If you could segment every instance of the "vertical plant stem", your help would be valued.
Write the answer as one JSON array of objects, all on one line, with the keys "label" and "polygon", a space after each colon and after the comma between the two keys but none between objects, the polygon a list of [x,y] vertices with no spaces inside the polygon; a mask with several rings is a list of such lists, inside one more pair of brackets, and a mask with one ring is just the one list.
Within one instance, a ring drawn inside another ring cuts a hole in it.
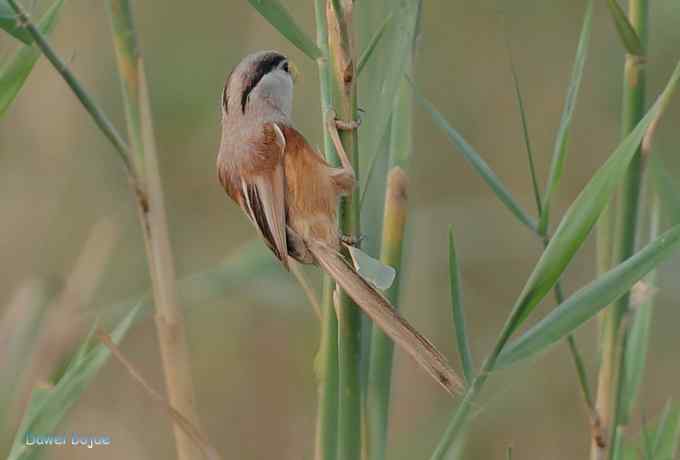
[{"label": "vertical plant stem", "polygon": [[[361,346],[360,342],[361,318],[359,309],[344,292],[340,292],[337,286],[334,297],[338,318],[339,403],[338,432],[338,459],[343,460],[358,460],[361,456],[361,405],[360,364]],[[326,5],[326,13],[328,32],[329,63],[331,67],[332,104],[337,117],[345,121],[357,120],[357,101],[355,71],[355,53],[352,35],[352,14],[353,2],[349,0],[329,0]],[[359,193],[354,193],[341,200],[339,211],[340,231],[347,235],[359,235]],[[357,129],[340,131],[341,142],[354,168],[358,180],[358,146]]]},{"label": "vertical plant stem", "polygon": [[[134,111],[137,116],[133,119],[129,117],[128,126],[136,126],[130,133],[134,148],[132,152],[101,108],[96,104],[64,62],[56,54],[43,35],[30,20],[25,10],[14,0],[8,0],[20,20],[34,39],[36,44],[74,93],[100,130],[111,143],[122,160],[131,186],[134,192],[144,236],[156,303],[164,329],[160,331],[162,347],[169,393],[175,396],[174,406],[189,419],[194,414],[193,403],[193,389],[181,312],[176,303],[174,266],[170,248],[154,145],[148,101],[141,63],[138,53],[129,4],[123,1],[112,1],[112,18],[119,64],[128,114]],[[178,442],[178,454],[180,459],[194,458],[195,449],[187,438],[181,450]],[[144,164],[150,171],[147,178],[140,175]],[[145,157],[141,154],[145,150],[149,152]],[[149,181],[148,190],[144,179]]]},{"label": "vertical plant stem", "polygon": [[315,460],[335,460],[337,455],[338,403],[338,325],[332,298],[334,284],[331,278],[325,276],[323,286],[322,315],[320,343],[315,362],[315,368],[318,385],[318,402],[315,447]]},{"label": "vertical plant stem", "polygon": [[[386,294],[392,305],[398,306],[401,274],[403,270],[402,257],[407,216],[408,194],[408,177],[406,169],[412,146],[412,92],[405,78],[402,80],[395,109],[392,116],[390,147],[391,151],[385,197],[381,251],[380,258],[382,262],[396,269],[397,274],[393,283]],[[383,460],[386,452],[393,357],[394,343],[378,328],[372,327],[367,394],[367,409],[369,460]]]},{"label": "vertical plant stem", "polygon": [[[604,313],[601,343],[601,365],[598,382],[597,402],[596,406],[607,441],[604,446],[593,440],[591,450],[591,459],[612,458],[615,452],[613,448],[619,421],[619,399],[618,394],[623,376],[620,367],[623,360],[621,346],[626,330],[622,326],[622,320],[629,307],[629,294],[626,294]],[[619,263],[630,257],[635,249],[637,229],[641,179],[643,166],[639,149],[630,164],[621,191],[615,244],[612,263]],[[627,135],[644,116],[646,71],[642,59],[637,56],[627,55],[625,60],[623,97],[622,135]],[[647,26],[649,6],[647,0],[629,0],[629,21],[639,36],[643,54],[646,50],[648,30]]]},{"label": "vertical plant stem", "polygon": [[[195,426],[199,426],[194,400],[194,393],[189,354],[183,313],[177,301],[175,268],[171,249],[152,123],[150,107],[142,59],[138,47],[131,6],[128,0],[112,0],[109,4],[117,59],[133,156],[133,164],[139,176],[144,178],[144,195],[138,195],[138,212],[142,227],[151,276],[156,310],[156,322],[167,391],[171,406],[180,413]],[[185,460],[198,458],[201,452],[176,422],[174,428],[178,459]]]},{"label": "vertical plant stem", "polygon": [[[546,248],[549,242],[548,236],[549,218],[549,214],[543,218],[544,209],[542,205],[543,199],[539,190],[534,164],[527,119],[522,96],[512,54],[512,50],[509,39],[510,38],[506,38],[506,45],[508,54],[511,73],[515,89],[516,96],[522,124],[523,134],[529,166],[537,212],[541,221],[545,220],[545,225],[538,228],[536,232],[543,242],[544,248]],[[593,416],[594,408],[591,391],[588,381],[586,369],[579,351],[574,337],[571,333],[567,338],[570,353],[575,366],[584,398],[585,401],[591,414],[591,421],[596,420]],[[558,305],[562,303],[564,299],[561,283],[558,281],[555,285],[553,291],[556,302]],[[504,17],[503,22],[505,36],[509,37],[506,21]]]},{"label": "vertical plant stem", "polygon": [[[315,460],[335,460],[337,456],[337,443],[339,408],[338,324],[335,309],[333,303],[333,295],[334,283],[329,276],[325,274],[323,282],[322,315],[320,343],[315,362],[315,368],[318,385],[318,398],[317,421],[315,443]],[[338,164],[338,158],[331,138],[326,128],[331,104],[332,85],[331,80],[331,71],[328,59],[329,54],[328,45],[328,24],[326,18],[326,0],[314,0],[317,37],[317,46],[322,52],[322,56],[317,61],[320,85],[321,109],[325,158],[331,164]]]}]

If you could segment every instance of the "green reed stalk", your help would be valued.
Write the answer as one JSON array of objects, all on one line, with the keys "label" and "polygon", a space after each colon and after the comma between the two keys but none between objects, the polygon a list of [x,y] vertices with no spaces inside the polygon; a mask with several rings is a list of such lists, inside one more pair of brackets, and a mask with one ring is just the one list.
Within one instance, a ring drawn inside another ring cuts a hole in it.
[{"label": "green reed stalk", "polygon": [[[336,286],[334,294],[334,302],[337,309],[338,321],[339,406],[338,419],[338,460],[358,460],[361,456],[361,431],[362,421],[361,412],[362,400],[360,378],[360,368],[361,346],[360,340],[361,320],[360,310],[349,297]],[[332,104],[338,119],[345,121],[356,120],[358,116],[355,67],[356,63],[351,24],[353,3],[349,1],[329,0],[326,6],[326,16],[328,31],[328,55],[331,72]],[[353,193],[340,201],[339,214],[340,231],[347,235],[360,235],[359,218],[359,193]],[[355,170],[358,180],[358,141],[357,130],[340,130],[340,140]]]},{"label": "green reed stalk", "polygon": [[[137,41],[131,6],[128,0],[110,0],[110,14],[130,140],[133,156],[133,164],[138,176],[144,178],[143,189],[145,193],[144,198],[138,200],[138,213],[142,227],[154,294],[156,313],[156,323],[167,390],[170,404],[194,426],[199,426],[195,404],[190,357],[183,314],[177,300],[176,278],[174,260],[170,245],[169,235],[151,116],[150,104],[143,64]],[[184,432],[179,424],[175,423],[174,430],[178,459],[183,460],[198,458],[200,451],[190,437]]]},{"label": "green reed stalk", "polygon": [[[123,162],[130,185],[133,190],[144,236],[158,315],[159,333],[169,393],[174,407],[197,426],[193,406],[193,388],[190,371],[189,358],[181,312],[176,301],[176,294],[174,264],[170,247],[154,141],[146,83],[138,52],[129,4],[124,0],[112,1],[112,20],[122,79],[127,113],[135,113],[135,117],[128,117],[128,126],[135,126],[130,131],[132,149],[128,146],[104,112],[97,104],[31,21],[26,12],[15,0],[8,0],[20,20],[34,39],[36,44],[69,86],[100,130],[113,145]],[[194,458],[195,447],[187,437],[181,448],[178,440],[178,455],[180,459]]]},{"label": "green reed stalk", "polygon": [[129,148],[106,114],[85,89],[77,78],[49,44],[45,35],[33,24],[24,8],[15,0],[7,0],[11,7],[15,10],[18,19],[29,32],[33,38],[36,45],[64,80],[81,103],[103,135],[110,141],[123,163],[131,182],[139,193],[139,178],[137,178],[131,164]]},{"label": "green reed stalk", "polygon": [[[315,443],[315,460],[335,460],[337,456],[338,402],[339,377],[338,356],[338,324],[332,296],[335,285],[329,276],[325,274],[323,282],[322,314],[321,323],[320,343],[315,362],[315,368],[318,384],[318,396],[317,421]],[[317,60],[320,84],[321,106],[323,125],[324,150],[327,161],[333,164],[337,164],[338,160],[332,140],[326,128],[331,104],[331,75],[328,60],[328,30],[325,11],[325,0],[315,0],[315,9],[317,37],[317,46],[322,52],[322,57]]]},{"label": "green reed stalk", "polygon": [[[412,147],[412,92],[405,77],[401,83],[391,124],[390,156],[384,209],[382,239],[380,258],[382,262],[395,268],[397,272],[394,282],[385,294],[394,307],[398,306],[402,269],[402,256],[407,215],[408,195],[408,176],[406,171]],[[384,460],[386,451],[394,344],[379,328],[373,326],[371,339],[366,408],[367,412],[369,460]]]},{"label": "green reed stalk", "polygon": [[[360,349],[360,314],[357,306],[343,293],[334,299],[335,286],[327,275],[324,279],[323,311],[321,341],[316,363],[319,386],[319,399],[315,455],[316,460],[352,459],[359,458],[361,450],[361,395],[359,379]],[[317,45],[324,55],[317,60],[319,70],[325,153],[330,164],[339,165],[339,160],[326,128],[331,109],[335,111],[338,118],[349,121],[357,118],[354,52],[351,41],[351,3],[315,0],[315,10],[317,26]],[[358,194],[354,193],[350,198],[341,200],[339,217],[341,232],[350,235],[359,235],[359,215]],[[358,143],[356,131],[340,131],[340,139],[357,172]]]},{"label": "green reed stalk", "polygon": [[[626,330],[623,326],[622,321],[630,306],[630,295],[626,294],[604,312],[601,342],[601,363],[599,375],[596,407],[603,431],[606,435],[606,443],[593,441],[591,445],[591,459],[613,458],[614,452],[613,448],[619,425],[619,409],[620,403],[618,395],[623,377],[620,367],[623,360],[622,346],[625,341]],[[627,259],[634,253],[637,233],[641,183],[643,164],[639,149],[630,164],[621,189],[612,258],[612,263],[619,263]],[[646,74],[642,57],[627,54],[624,72],[622,123],[622,136],[628,135],[644,115]],[[647,49],[649,4],[647,0],[630,0],[628,13],[630,23],[638,35],[643,55]]]}]

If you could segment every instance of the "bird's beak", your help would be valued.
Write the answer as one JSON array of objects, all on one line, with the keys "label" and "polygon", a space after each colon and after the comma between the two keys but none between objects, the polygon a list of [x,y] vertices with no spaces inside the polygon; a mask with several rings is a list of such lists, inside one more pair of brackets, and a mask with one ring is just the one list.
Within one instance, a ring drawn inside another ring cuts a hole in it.
[{"label": "bird's beak", "polygon": [[290,73],[294,83],[297,82],[301,75],[299,71],[297,66],[291,61],[289,60],[288,64]]}]

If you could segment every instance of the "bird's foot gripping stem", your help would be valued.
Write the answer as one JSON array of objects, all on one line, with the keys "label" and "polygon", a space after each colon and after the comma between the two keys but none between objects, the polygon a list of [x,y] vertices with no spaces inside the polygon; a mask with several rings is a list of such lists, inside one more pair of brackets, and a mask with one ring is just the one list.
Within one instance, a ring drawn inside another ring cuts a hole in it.
[{"label": "bird's foot gripping stem", "polygon": [[339,130],[350,130],[357,129],[361,123],[360,119],[349,121],[340,120],[336,116],[336,112],[330,108],[327,119],[327,128],[339,157],[342,165],[343,169],[353,172],[353,167],[341,141],[339,134]]},{"label": "bird's foot gripping stem", "polygon": [[359,116],[356,120],[352,120],[348,121],[342,120],[335,118],[335,125],[338,130],[346,130],[346,131],[358,129],[361,126],[362,120]]}]

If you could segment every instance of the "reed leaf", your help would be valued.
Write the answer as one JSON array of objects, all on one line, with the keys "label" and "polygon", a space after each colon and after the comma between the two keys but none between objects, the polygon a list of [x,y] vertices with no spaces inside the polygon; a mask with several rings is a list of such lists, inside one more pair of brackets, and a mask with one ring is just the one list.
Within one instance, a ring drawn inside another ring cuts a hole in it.
[{"label": "reed leaf", "polygon": [[449,227],[449,272],[450,290],[453,320],[458,351],[461,362],[466,383],[469,385],[474,378],[474,371],[472,355],[470,348],[465,319],[462,297],[462,290],[458,258],[455,246],[455,239],[453,227]]},{"label": "reed leaf", "polygon": [[[90,348],[90,339],[83,342],[66,368],[64,373],[53,386],[35,388],[19,429],[16,434],[8,460],[36,460],[45,450],[40,446],[27,446],[25,440],[26,433],[46,434],[53,433],[68,411],[79,399],[82,394],[99,371],[109,359],[110,353],[104,345],[100,344]],[[138,304],[125,315],[112,332],[111,337],[114,343],[119,344],[133,323],[142,305]]]},{"label": "reed leaf", "polygon": [[567,145],[576,102],[582,79],[592,27],[593,7],[593,1],[589,0],[587,5],[574,64],[563,111],[556,138],[548,178],[543,196],[539,226],[539,231],[542,235],[547,233],[551,205],[560,182],[567,154]]},{"label": "reed leaf", "polygon": [[247,0],[251,5],[255,9],[288,40],[310,58],[315,60],[322,57],[322,52],[298,25],[282,3],[277,0]]},{"label": "reed leaf", "polygon": [[385,19],[368,43],[365,48],[360,55],[357,65],[357,76],[361,75],[362,70],[373,54],[378,44],[383,36],[385,31],[393,16],[393,13],[390,13]]},{"label": "reed leaf", "polygon": [[[623,460],[636,460],[643,458],[646,460],[670,460],[676,458],[680,441],[680,410],[676,405],[669,401],[665,406],[660,415],[650,424],[645,423],[641,430],[640,434],[628,442],[624,449],[622,456]],[[640,457],[640,452],[644,452],[644,457]]]},{"label": "reed leaf", "polygon": [[497,361],[496,368],[502,368],[545,351],[552,345],[567,336],[603,309],[629,290],[632,286],[660,263],[669,257],[680,241],[680,224],[659,237],[635,255],[578,291],[557,307],[542,320],[517,339],[506,346]]},{"label": "reed leaf", "polygon": [[[26,44],[16,51],[14,55],[5,62],[0,69],[0,118],[4,115],[20,91],[41,54],[40,50],[34,45],[30,44]],[[56,0],[46,13],[43,16],[37,26],[38,30],[47,36],[52,31],[57,21],[58,15],[65,0]],[[1,1],[0,5],[4,5]]]},{"label": "reed leaf", "polygon": [[430,115],[437,126],[445,132],[453,145],[457,147],[464,157],[493,191],[499,199],[519,221],[534,231],[538,232],[538,227],[534,219],[530,217],[514,198],[498,176],[494,172],[482,158],[478,152],[466,141],[460,133],[451,126],[441,113],[437,110],[433,104],[424,97],[411,81],[411,85],[414,91],[416,99],[419,103]]},{"label": "reed leaf", "polygon": [[33,42],[33,38],[27,29],[22,24],[10,3],[6,0],[0,0],[0,29],[4,30],[15,38],[27,45],[29,45]]},{"label": "reed leaf", "polygon": [[604,165],[600,167],[567,211],[529,278],[515,306],[506,330],[508,337],[518,328],[559,279],[566,267],[582,244],[610,199],[615,189],[626,173],[628,165],[635,154],[647,129],[653,121],[659,117],[668,103],[680,77],[680,63],[675,69],[665,89],[654,105],[636,127],[620,144]]},{"label": "reed leaf", "polygon": [[623,10],[616,0],[607,0],[607,4],[620,39],[627,52],[632,55],[642,56],[644,53],[640,38]]}]

